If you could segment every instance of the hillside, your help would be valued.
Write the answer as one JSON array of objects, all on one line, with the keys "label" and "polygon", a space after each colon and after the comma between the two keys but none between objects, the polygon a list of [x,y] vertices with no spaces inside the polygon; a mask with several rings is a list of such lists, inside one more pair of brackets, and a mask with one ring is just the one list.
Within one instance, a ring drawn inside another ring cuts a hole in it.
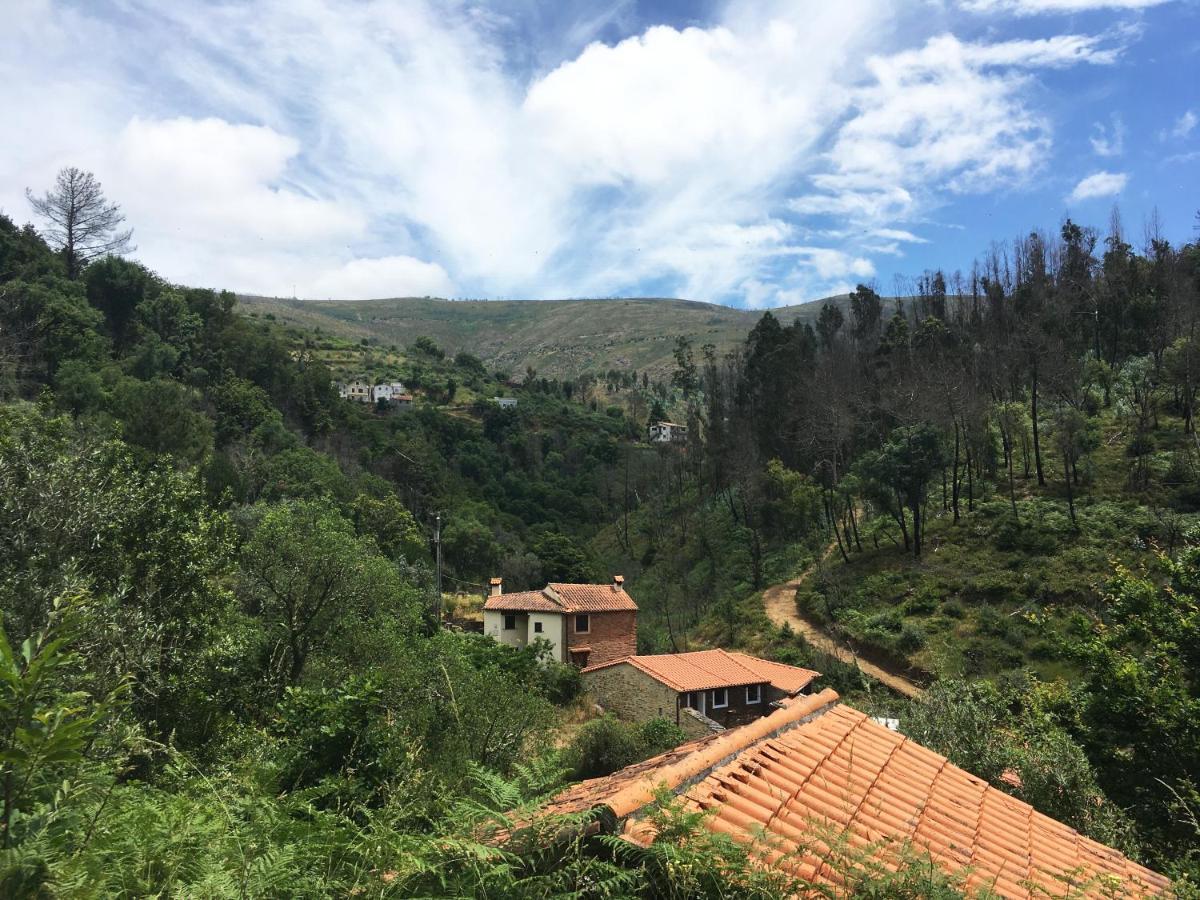
[{"label": "hillside", "polygon": [[[666,373],[673,367],[672,352],[677,338],[686,337],[698,348],[711,342],[721,354],[741,344],[762,313],[689,300],[649,298],[535,301],[454,301],[426,298],[402,298],[361,301],[311,301],[239,296],[239,304],[250,313],[269,314],[285,324],[357,341],[365,338],[384,346],[406,346],[423,334],[452,354],[463,350],[478,356],[490,369],[520,374],[530,366],[543,375],[560,378],[610,370],[648,372],[652,377]],[[782,322],[815,319],[826,299],[773,311]],[[847,297],[829,298],[844,306]]]}]

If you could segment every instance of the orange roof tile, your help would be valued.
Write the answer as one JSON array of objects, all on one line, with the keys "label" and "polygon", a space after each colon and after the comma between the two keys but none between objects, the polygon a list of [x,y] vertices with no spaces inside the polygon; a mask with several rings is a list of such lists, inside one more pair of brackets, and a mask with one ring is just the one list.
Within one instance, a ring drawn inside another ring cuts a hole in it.
[{"label": "orange roof tile", "polygon": [[606,808],[609,821],[625,820],[624,837],[641,844],[653,838],[651,825],[636,818],[662,783],[682,796],[688,809],[709,811],[705,825],[754,846],[761,862],[821,883],[833,883],[836,876],[821,853],[821,839],[830,827],[858,846],[875,845],[884,856],[910,844],[950,873],[968,872],[968,886],[1018,898],[1049,895],[1142,896],[1165,894],[1170,881],[950,764],[945,758],[872,721],[867,715],[839,703],[835,691],[827,691],[789,701],[786,707],[748,725],[704,738],[605,778],[588,780],[561,793],[544,811],[553,813]]},{"label": "orange roof tile", "polygon": [[486,599],[483,608],[487,611],[528,612],[552,612],[563,613],[564,609],[541,591],[527,591],[491,596]]},{"label": "orange roof tile", "polygon": [[819,672],[764,659],[736,652],[729,652],[728,655],[742,665],[761,675],[765,681],[786,693],[793,694],[801,690],[821,675]]},{"label": "orange roof tile", "polygon": [[558,598],[566,612],[579,612],[636,611],[639,607],[623,589],[613,584],[574,584],[552,583],[547,586],[547,593]]},{"label": "orange roof tile", "polygon": [[679,692],[697,691],[762,683],[769,683],[788,693],[795,693],[820,675],[816,672],[762,660],[743,654],[714,649],[673,654],[634,656],[588,668],[584,672],[590,672],[627,662],[656,680]]}]

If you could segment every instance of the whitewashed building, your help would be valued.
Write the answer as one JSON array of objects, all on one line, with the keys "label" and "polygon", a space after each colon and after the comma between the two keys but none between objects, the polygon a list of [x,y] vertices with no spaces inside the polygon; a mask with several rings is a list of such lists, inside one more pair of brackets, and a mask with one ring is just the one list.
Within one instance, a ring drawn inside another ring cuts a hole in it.
[{"label": "whitewashed building", "polygon": [[649,426],[649,440],[653,443],[686,443],[688,434],[688,426],[680,424],[662,421],[653,423]]},{"label": "whitewashed building", "polygon": [[376,384],[373,389],[373,400],[376,402],[383,400],[390,402],[405,394],[405,388],[403,384],[398,382]]}]

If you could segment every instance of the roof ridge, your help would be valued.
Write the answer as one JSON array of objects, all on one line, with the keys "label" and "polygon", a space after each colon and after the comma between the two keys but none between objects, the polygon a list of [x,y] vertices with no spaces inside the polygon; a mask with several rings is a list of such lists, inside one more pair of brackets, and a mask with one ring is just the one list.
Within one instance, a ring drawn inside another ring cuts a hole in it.
[{"label": "roof ridge", "polygon": [[759,741],[776,736],[782,732],[822,714],[835,706],[840,698],[837,692],[827,688],[819,694],[808,696],[755,721],[724,732],[716,736],[703,752],[694,752],[682,760],[669,764],[656,773],[652,771],[609,797],[604,803],[618,819],[625,818],[653,801],[657,788],[664,783],[672,792],[677,793]]}]

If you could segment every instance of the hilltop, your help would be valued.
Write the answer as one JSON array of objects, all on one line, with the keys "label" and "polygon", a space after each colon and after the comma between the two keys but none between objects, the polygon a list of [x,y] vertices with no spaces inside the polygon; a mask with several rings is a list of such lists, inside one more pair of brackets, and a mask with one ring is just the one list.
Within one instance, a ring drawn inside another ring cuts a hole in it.
[{"label": "hilltop", "polygon": [[[561,378],[608,370],[648,372],[652,377],[669,372],[673,366],[672,352],[678,337],[686,337],[698,348],[711,342],[721,354],[743,344],[747,334],[763,313],[696,301],[656,298],[525,301],[453,301],[429,298],[398,298],[363,301],[315,301],[239,296],[241,307],[254,314],[271,315],[284,324],[345,339],[404,347],[423,334],[450,353],[471,352],[491,369],[521,374],[530,366],[543,375]],[[772,310],[783,323],[816,319],[824,302],[847,304],[846,295]]]}]

